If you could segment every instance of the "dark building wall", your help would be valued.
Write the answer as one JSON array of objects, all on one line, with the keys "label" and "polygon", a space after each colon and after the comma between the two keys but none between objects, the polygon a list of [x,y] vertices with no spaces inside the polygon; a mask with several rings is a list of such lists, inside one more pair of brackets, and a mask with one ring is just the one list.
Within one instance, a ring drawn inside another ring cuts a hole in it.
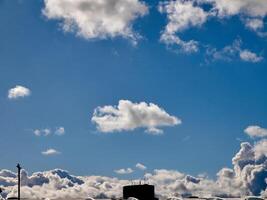
[{"label": "dark building wall", "polygon": [[154,186],[153,185],[149,185],[145,184],[146,185],[136,185],[124,186],[123,189],[123,199],[128,199],[130,197],[134,197],[140,200],[155,200]]}]

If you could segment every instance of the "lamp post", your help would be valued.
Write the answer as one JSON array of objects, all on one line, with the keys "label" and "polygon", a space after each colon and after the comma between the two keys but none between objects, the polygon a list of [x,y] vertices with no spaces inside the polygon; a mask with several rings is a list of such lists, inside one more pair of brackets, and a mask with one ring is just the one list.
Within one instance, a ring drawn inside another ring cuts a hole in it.
[{"label": "lamp post", "polygon": [[20,181],[21,177],[20,172],[21,171],[21,167],[19,163],[18,163],[16,167],[17,167],[18,171],[18,200],[20,200],[20,183],[21,179]]}]

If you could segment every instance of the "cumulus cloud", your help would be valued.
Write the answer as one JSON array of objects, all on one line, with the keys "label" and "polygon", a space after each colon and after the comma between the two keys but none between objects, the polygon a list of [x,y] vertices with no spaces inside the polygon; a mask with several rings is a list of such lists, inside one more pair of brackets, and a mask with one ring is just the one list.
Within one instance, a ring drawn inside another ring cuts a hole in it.
[{"label": "cumulus cloud", "polygon": [[217,12],[220,17],[225,17],[233,15],[242,14],[246,16],[255,17],[265,17],[267,14],[267,8],[266,1],[264,0],[237,0],[233,1],[223,0],[203,0],[206,1],[211,2],[215,5],[213,9]]},{"label": "cumulus cloud", "polygon": [[146,170],[148,168],[146,166],[140,163],[137,163],[135,167],[140,170]]},{"label": "cumulus cloud", "polygon": [[130,174],[134,172],[134,170],[130,168],[125,168],[127,169],[121,168],[123,169],[114,170],[115,173],[120,174]]},{"label": "cumulus cloud", "polygon": [[259,141],[255,144],[254,149],[255,153],[255,157],[258,159],[266,159],[267,155],[267,139],[264,139]]},{"label": "cumulus cloud", "polygon": [[43,14],[49,19],[53,19],[61,21],[62,29],[67,32],[74,32],[79,36],[88,39],[102,39],[118,37],[128,38],[135,42],[139,37],[137,33],[133,30],[133,24],[136,19],[145,15],[148,13],[148,8],[144,2],[137,0],[111,0],[107,1],[99,0],[44,0],[45,6],[43,10]]},{"label": "cumulus cloud", "polygon": [[[229,19],[234,16],[238,16],[247,28],[256,32],[260,36],[266,36],[267,33],[263,32],[264,28],[264,20],[267,15],[266,0],[237,0],[233,1],[223,0],[172,0],[170,1],[164,1],[160,2],[158,7],[160,12],[167,15],[167,24],[161,34],[160,41],[166,44],[168,48],[179,52],[190,53],[198,52],[200,48],[206,49],[206,46],[211,46],[208,44],[202,44],[201,41],[197,41],[194,39],[183,40],[182,37],[184,32],[191,28],[197,28],[201,27],[210,19],[221,21],[221,19]],[[243,51],[239,50],[238,55],[242,61],[255,62],[260,62],[263,58],[255,53],[246,49]]]},{"label": "cumulus cloud", "polygon": [[164,43],[168,45],[177,45],[181,51],[188,53],[197,52],[198,50],[198,42],[193,40],[185,41],[180,38],[177,34],[189,28],[194,27],[199,27],[206,22],[208,15],[201,7],[195,6],[193,1],[175,0],[177,1],[161,2],[159,6],[159,11],[162,13],[166,13],[167,15],[168,22],[163,32],[162,32],[160,40]]},{"label": "cumulus cloud", "polygon": [[[176,170],[156,169],[151,172],[143,175],[147,182],[156,186],[156,193],[160,199],[165,199],[169,197],[187,197],[193,195],[203,197],[209,197],[213,196],[220,197],[243,197],[249,195],[263,195],[267,194],[267,185],[266,181],[267,177],[267,140],[263,139],[253,145],[247,142],[241,143],[240,149],[232,159],[233,168],[222,168],[217,174],[217,178],[214,180],[202,175],[194,176],[180,172]],[[74,176],[64,170],[56,169],[54,170],[34,173],[30,175],[24,170],[22,170],[22,197],[27,198],[41,199],[45,197],[51,199],[86,198],[90,197],[97,198],[117,198],[122,196],[122,187],[129,184],[133,181],[138,183],[138,180],[127,180],[102,176]],[[7,170],[0,170],[0,186],[5,188],[4,197],[8,197],[15,196],[17,191],[17,182],[15,173]],[[118,173],[124,174],[128,172],[131,173],[133,169],[120,169]]]},{"label": "cumulus cloud", "polygon": [[119,131],[130,131],[139,128],[146,128],[147,133],[157,134],[162,133],[162,130],[157,127],[172,126],[176,125],[181,124],[181,120],[176,117],[169,114],[166,111],[155,104],[151,103],[148,104],[144,102],[138,103],[134,103],[128,100],[120,100],[117,106],[109,106],[111,105],[96,108],[92,118],[92,122],[96,124],[98,130],[105,133]]},{"label": "cumulus cloud", "polygon": [[61,154],[62,153],[58,151],[55,149],[52,148],[48,149],[44,151],[41,152],[43,155],[48,156]]},{"label": "cumulus cloud", "polygon": [[256,32],[261,33],[261,32],[264,27],[264,19],[267,15],[267,10],[266,1],[264,0],[237,0],[233,1],[223,0],[200,0],[199,2],[205,3],[209,3],[212,5],[212,9],[210,10],[211,16],[213,16],[221,18],[229,18],[233,16],[239,16],[241,20],[242,21],[243,21],[246,27]]},{"label": "cumulus cloud", "polygon": [[211,57],[211,60],[218,60],[231,61],[236,59],[240,59],[245,62],[250,62],[255,63],[259,62],[263,60],[263,57],[255,53],[248,49],[243,49],[242,46],[242,41],[243,40],[237,39],[230,45],[226,46],[223,48],[219,50],[215,48],[208,48],[206,51],[206,55],[209,57]]},{"label": "cumulus cloud", "polygon": [[15,87],[10,89],[8,92],[8,98],[11,99],[16,99],[25,97],[30,95],[31,93],[30,89],[27,88],[23,86],[18,85],[16,86]]},{"label": "cumulus cloud", "polygon": [[259,127],[261,126],[257,126],[253,125],[255,126],[248,126],[244,131],[246,134],[253,138],[258,137],[266,137],[267,135],[267,129],[263,128]]}]

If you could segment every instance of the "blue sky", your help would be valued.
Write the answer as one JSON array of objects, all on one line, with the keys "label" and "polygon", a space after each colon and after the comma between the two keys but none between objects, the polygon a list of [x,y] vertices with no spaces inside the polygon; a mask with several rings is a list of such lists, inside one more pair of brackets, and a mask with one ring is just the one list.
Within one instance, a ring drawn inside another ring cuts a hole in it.
[{"label": "blue sky", "polygon": [[[149,170],[158,169],[173,169],[193,174],[207,173],[212,177],[223,166],[231,167],[231,158],[239,149],[240,141],[252,140],[243,132],[245,128],[251,125],[267,127],[266,52],[266,38],[263,34],[266,28],[251,30],[243,24],[249,18],[262,18],[266,24],[266,15],[259,14],[255,16],[242,11],[222,17],[218,11],[218,16],[211,17],[196,25],[192,21],[173,33],[186,41],[193,40],[200,42],[198,52],[186,52],[176,43],[167,44],[160,39],[168,22],[167,11],[160,13],[158,9],[159,1],[142,1],[149,11],[131,21],[126,21],[126,26],[140,35],[133,40],[122,31],[111,37],[109,30],[99,35],[85,37],[77,34],[77,27],[69,31],[63,31],[61,26],[65,18],[53,19],[53,12],[50,17],[41,12],[47,6],[43,0],[1,0],[0,5],[1,42],[0,49],[0,155],[1,159],[0,168],[13,169],[16,163],[20,162],[29,172],[58,168],[64,168],[76,174],[94,174],[116,176],[114,169],[134,167],[136,163],[143,163]],[[120,100],[127,100],[137,104],[141,102],[152,103],[165,110],[167,114],[182,120],[181,124],[170,124],[159,128],[165,132],[159,136],[147,132],[145,127],[117,130],[104,133],[91,121],[95,108],[106,105],[117,106]],[[8,98],[8,91],[18,85],[30,89],[30,94],[23,97]],[[34,130],[49,129],[51,133],[47,136],[35,136]],[[57,150],[60,154],[47,156],[41,153],[50,148]],[[240,58],[240,53],[246,50],[253,54],[252,59]],[[60,136],[53,133],[60,127],[64,127],[64,135]],[[204,9],[205,5],[193,5],[196,7]],[[129,176],[139,176],[141,172],[137,172]],[[222,49],[228,46],[232,53]],[[167,32],[168,36],[174,34]],[[206,53],[211,50],[212,54]]]}]

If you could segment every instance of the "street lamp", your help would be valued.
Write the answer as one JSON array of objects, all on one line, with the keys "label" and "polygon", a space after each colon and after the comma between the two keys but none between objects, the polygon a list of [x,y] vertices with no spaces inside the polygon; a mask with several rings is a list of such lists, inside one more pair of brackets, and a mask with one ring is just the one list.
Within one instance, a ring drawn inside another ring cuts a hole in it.
[{"label": "street lamp", "polygon": [[21,167],[19,163],[18,163],[16,167],[17,167],[18,171],[18,200],[20,200],[20,183],[21,179],[20,181],[21,178],[21,174],[20,176],[21,172],[20,174],[22,168]]}]

